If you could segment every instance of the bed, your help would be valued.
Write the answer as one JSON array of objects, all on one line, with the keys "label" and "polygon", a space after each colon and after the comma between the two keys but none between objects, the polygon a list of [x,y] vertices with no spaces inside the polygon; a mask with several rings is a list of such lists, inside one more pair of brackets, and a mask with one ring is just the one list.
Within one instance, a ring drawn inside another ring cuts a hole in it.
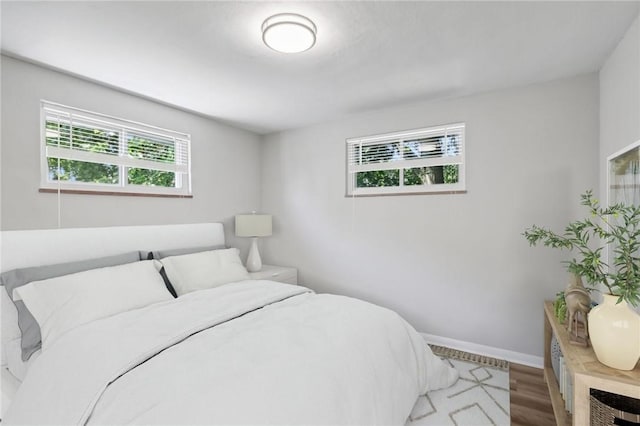
[{"label": "bed", "polygon": [[[363,424],[404,424],[418,396],[430,390],[451,386],[457,379],[457,373],[433,355],[419,334],[395,312],[356,299],[317,293],[302,286],[250,279],[235,249],[225,247],[224,230],[220,223],[2,232],[1,272],[6,291],[2,290],[2,402],[3,424]],[[33,327],[39,331],[34,341]]]}]

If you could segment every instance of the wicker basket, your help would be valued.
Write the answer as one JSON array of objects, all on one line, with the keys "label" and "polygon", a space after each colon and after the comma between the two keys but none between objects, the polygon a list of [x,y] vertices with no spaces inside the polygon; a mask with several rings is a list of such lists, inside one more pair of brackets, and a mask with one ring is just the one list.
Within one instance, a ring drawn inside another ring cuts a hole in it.
[{"label": "wicker basket", "polygon": [[592,426],[614,425],[623,426],[631,426],[640,425],[640,399],[637,399],[621,395],[614,394],[596,389],[590,389],[590,413]]}]

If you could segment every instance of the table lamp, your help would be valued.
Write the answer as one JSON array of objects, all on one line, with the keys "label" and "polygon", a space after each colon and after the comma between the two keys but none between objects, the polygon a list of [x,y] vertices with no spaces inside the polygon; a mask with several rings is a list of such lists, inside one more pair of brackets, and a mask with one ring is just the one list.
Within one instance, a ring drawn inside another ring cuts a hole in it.
[{"label": "table lamp", "polygon": [[256,272],[261,270],[262,264],[257,244],[258,237],[264,237],[272,235],[272,216],[264,214],[254,214],[240,215],[235,215],[235,235],[239,237],[251,237],[252,241],[246,264],[246,267],[249,272]]}]

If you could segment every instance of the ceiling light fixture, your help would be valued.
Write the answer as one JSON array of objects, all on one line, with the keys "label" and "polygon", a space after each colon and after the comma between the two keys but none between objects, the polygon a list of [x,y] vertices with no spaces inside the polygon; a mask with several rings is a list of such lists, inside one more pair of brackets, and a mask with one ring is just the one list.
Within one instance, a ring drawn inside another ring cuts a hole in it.
[{"label": "ceiling light fixture", "polygon": [[262,37],[265,44],[272,49],[284,53],[297,53],[305,51],[309,49],[315,44],[317,29],[314,23],[309,19],[302,15],[291,13],[284,13],[274,15],[266,19],[262,25]]}]

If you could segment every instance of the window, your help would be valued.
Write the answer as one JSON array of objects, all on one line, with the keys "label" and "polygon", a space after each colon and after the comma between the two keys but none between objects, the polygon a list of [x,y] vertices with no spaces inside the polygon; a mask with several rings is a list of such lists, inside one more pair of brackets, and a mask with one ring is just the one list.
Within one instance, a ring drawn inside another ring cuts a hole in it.
[{"label": "window", "polygon": [[56,189],[105,192],[185,196],[191,194],[190,169],[190,135],[43,101],[41,105],[42,134],[41,165],[41,184],[44,189]]},{"label": "window", "polygon": [[454,124],[422,129],[356,138],[347,139],[347,196],[423,193],[460,192],[465,191],[464,148],[464,140],[465,124]]}]

